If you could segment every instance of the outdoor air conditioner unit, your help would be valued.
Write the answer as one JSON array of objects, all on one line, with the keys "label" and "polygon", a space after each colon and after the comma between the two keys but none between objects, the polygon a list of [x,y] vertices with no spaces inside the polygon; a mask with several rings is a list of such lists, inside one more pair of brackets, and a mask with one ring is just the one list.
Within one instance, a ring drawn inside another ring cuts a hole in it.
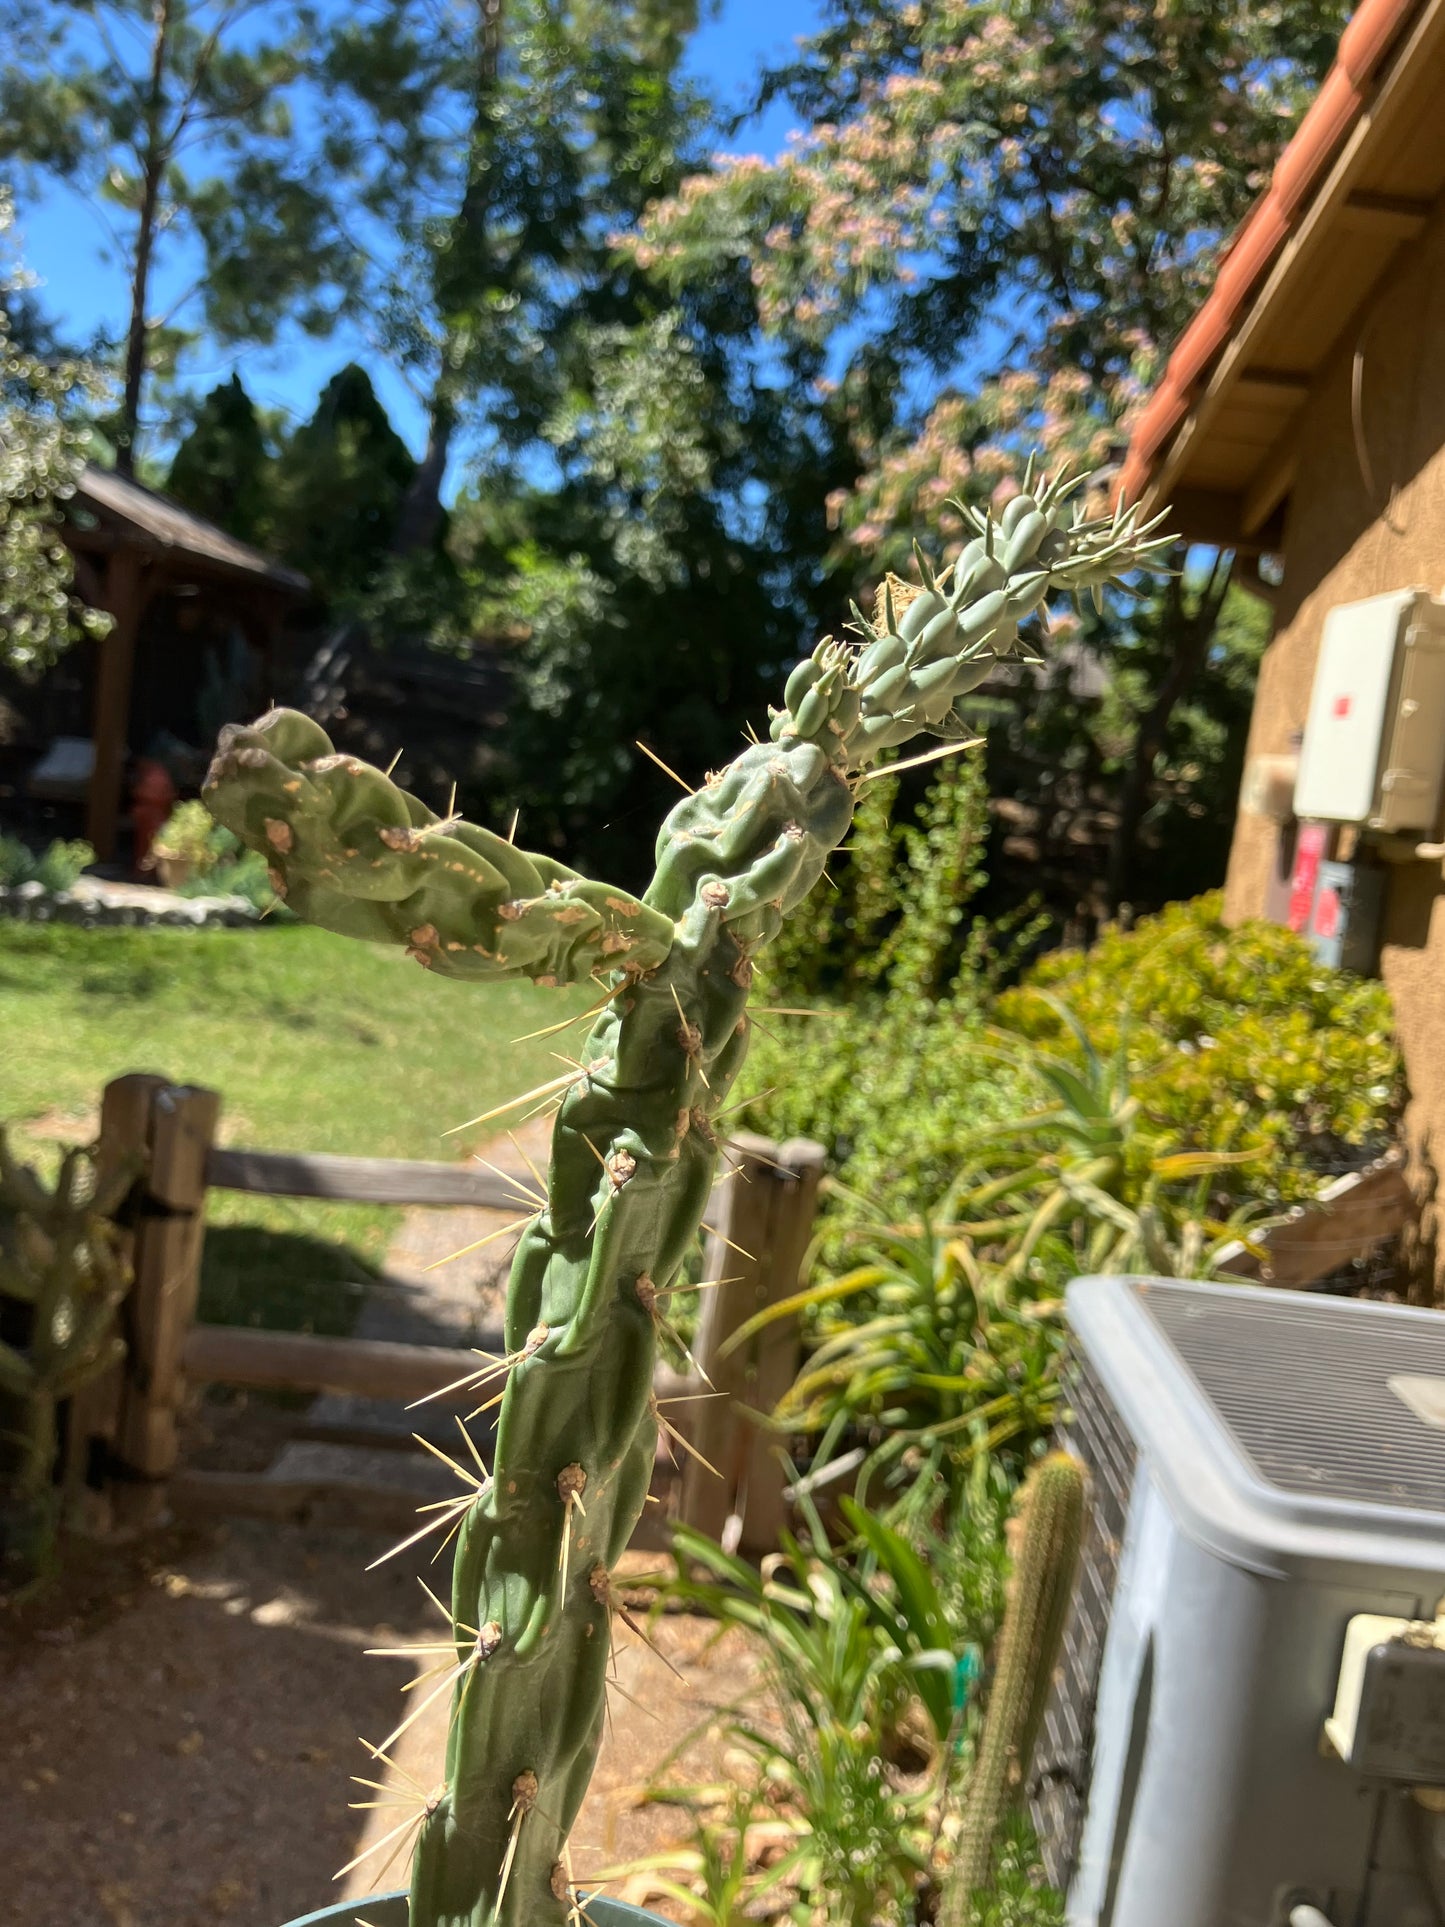
[{"label": "outdoor air conditioner unit", "polygon": [[1445,1915],[1445,1621],[1434,1623],[1445,1585],[1445,1314],[1265,1289],[1131,1278],[1092,1278],[1070,1287],[1067,1311],[1074,1335],[1066,1441],[1090,1466],[1092,1516],[1062,1656],[1030,1780],[1031,1808],[1049,1878],[1066,1892],[1069,1927],[1342,1927],[1440,1927]]}]

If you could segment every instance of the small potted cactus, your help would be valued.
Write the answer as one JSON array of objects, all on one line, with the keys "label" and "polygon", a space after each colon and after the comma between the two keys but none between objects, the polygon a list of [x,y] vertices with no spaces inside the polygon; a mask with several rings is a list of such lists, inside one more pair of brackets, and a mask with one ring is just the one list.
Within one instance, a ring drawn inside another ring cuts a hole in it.
[{"label": "small potted cactus", "polygon": [[[554,1082],[557,1108],[545,1202],[523,1232],[512,1266],[506,1317],[507,1374],[493,1460],[439,1523],[456,1527],[451,1609],[456,1659],[443,1781],[417,1810],[409,1896],[362,1908],[374,1927],[562,1927],[581,1912],[566,1849],[602,1737],[615,1567],[644,1508],[657,1444],[653,1365],[664,1299],[697,1236],[719,1155],[717,1120],[748,1052],[753,959],[805,900],[851,824],[857,785],[880,754],[921,736],[945,739],[934,755],[967,741],[957,704],[1003,658],[1024,654],[1018,626],[1058,593],[1093,594],[1150,561],[1167,541],[1131,511],[1086,515],[1073,499],[1082,479],[1031,480],[998,517],[962,507],[972,539],[938,576],[919,555],[920,585],[886,585],[874,623],[856,613],[856,639],[827,639],[792,671],[768,732],[673,808],[658,834],[656,875],[640,898],[452,816],[441,819],[378,770],[338,753],[314,721],[285,709],[224,732],[202,794],[216,820],[268,859],[273,887],[298,916],[341,934],[403,945],[423,968],[457,978],[596,985],[605,992],[577,1064]],[[599,1926],[654,1917],[589,1897],[585,1915]]]}]

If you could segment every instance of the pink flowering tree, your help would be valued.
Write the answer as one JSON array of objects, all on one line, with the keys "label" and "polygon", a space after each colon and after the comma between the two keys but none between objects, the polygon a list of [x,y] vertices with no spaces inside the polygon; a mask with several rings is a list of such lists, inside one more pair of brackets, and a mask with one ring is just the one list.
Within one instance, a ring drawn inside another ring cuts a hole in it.
[{"label": "pink flowering tree", "polygon": [[[838,0],[831,23],[763,86],[763,98],[787,97],[805,125],[776,159],[722,154],[653,206],[620,245],[680,299],[722,277],[751,287],[757,329],[787,361],[816,363],[829,408],[848,425],[858,474],[829,498],[838,561],[875,569],[902,560],[913,532],[937,527],[948,497],[1004,500],[1030,447],[1096,468],[1111,461],[1162,357],[1208,286],[1218,244],[1244,216],[1331,57],[1345,10],[1338,0],[1043,0],[1035,6]],[[1142,617],[1086,618],[1088,643],[1111,673],[1110,700],[1099,703],[1094,762],[1115,791],[1107,893],[1127,897],[1142,821],[1199,749],[1196,711],[1235,623],[1220,627],[1230,583],[1229,557],[1162,590]],[[1238,712],[1237,662],[1220,686]]]}]

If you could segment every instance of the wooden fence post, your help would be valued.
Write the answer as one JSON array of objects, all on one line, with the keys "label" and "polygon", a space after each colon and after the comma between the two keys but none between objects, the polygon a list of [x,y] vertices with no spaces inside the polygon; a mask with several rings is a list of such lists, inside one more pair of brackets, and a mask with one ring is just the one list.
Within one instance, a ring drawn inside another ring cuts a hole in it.
[{"label": "wooden fence post", "polygon": [[[110,1495],[103,1489],[103,1465],[114,1449],[126,1367],[122,1362],[87,1383],[70,1399],[65,1424],[65,1487],[77,1498],[84,1493],[84,1522],[93,1529],[103,1529],[112,1522]],[[148,1165],[151,1109],[155,1094],[168,1083],[160,1074],[139,1072],[123,1075],[107,1084],[102,1094],[96,1155],[97,1183],[104,1190],[119,1171],[132,1169],[138,1184],[131,1197],[140,1195]],[[135,1252],[134,1226],[123,1205],[116,1223],[122,1263],[133,1269]],[[129,1314],[123,1304],[118,1315],[123,1329]]]},{"label": "wooden fence post", "polygon": [[739,1167],[723,1189],[706,1259],[706,1275],[729,1281],[705,1294],[694,1355],[722,1397],[702,1401],[689,1428],[697,1450],[722,1474],[719,1479],[689,1457],[684,1471],[681,1514],[683,1522],[748,1554],[773,1550],[786,1517],[787,1473],[778,1456],[778,1440],[748,1413],[769,1414],[795,1378],[801,1352],[798,1322],[787,1318],[766,1326],[742,1346],[720,1357],[725,1340],[755,1313],[795,1292],[812,1229],[825,1158],[823,1146],[802,1138],[777,1145],[751,1134],[737,1133],[727,1147]]},{"label": "wooden fence post", "polygon": [[206,1162],[219,1114],[220,1098],[210,1090],[161,1082],[150,1094],[148,1171],[133,1242],[134,1285],[124,1307],[124,1333],[127,1345],[113,1452],[130,1490],[124,1486],[115,1494],[130,1523],[144,1523],[161,1508],[161,1484],[174,1470],[178,1453],[177,1416],[181,1392],[181,1354],[195,1314],[205,1219]]}]

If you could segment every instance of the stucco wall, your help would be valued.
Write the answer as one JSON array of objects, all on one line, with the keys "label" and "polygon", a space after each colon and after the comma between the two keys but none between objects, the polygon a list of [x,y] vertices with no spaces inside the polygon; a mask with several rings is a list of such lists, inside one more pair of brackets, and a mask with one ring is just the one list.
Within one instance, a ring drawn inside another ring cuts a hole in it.
[{"label": "stucco wall", "polygon": [[[1324,617],[1335,605],[1415,585],[1445,592],[1445,211],[1439,207],[1419,243],[1402,251],[1391,276],[1367,301],[1317,385],[1302,415],[1298,466],[1285,533],[1285,575],[1276,605],[1276,634],[1263,663],[1248,756],[1286,754],[1296,748],[1304,725]],[[1412,1097],[1411,1134],[1445,1166],[1445,877],[1440,863],[1411,862],[1390,868],[1380,971],[1393,994]],[[1227,913],[1234,919],[1262,914],[1276,858],[1276,824],[1242,810],[1237,822],[1226,888]],[[1359,418],[1374,487],[1371,491],[1358,454],[1351,401],[1359,353]]]}]

